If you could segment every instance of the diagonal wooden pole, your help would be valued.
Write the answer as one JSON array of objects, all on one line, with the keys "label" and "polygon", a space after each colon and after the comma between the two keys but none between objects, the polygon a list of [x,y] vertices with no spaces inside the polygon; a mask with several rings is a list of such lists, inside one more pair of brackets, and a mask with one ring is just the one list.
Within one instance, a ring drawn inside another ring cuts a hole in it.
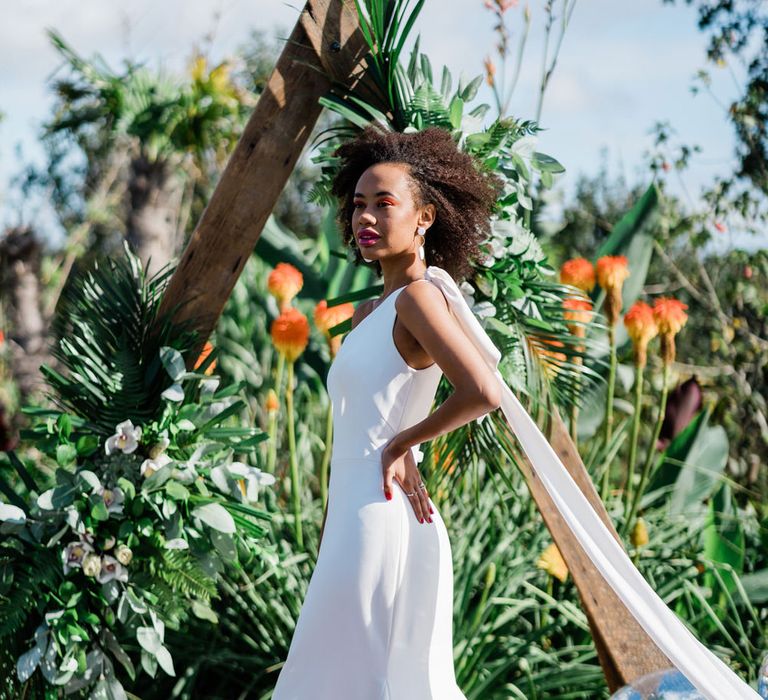
[{"label": "diagonal wooden pole", "polygon": [[[513,448],[518,464],[545,523],[572,576],[589,623],[598,656],[609,688],[613,692],[643,675],[674,666],[646,633],[596,568],[569,528],[523,452]],[[563,421],[554,406],[549,417],[551,423],[548,438],[557,455],[595,511],[619,543],[623,545]],[[495,423],[507,438],[507,444],[516,445],[513,434],[503,417],[495,416]]]},{"label": "diagonal wooden pole", "polygon": [[[191,321],[198,334],[198,347],[186,358],[190,367],[217,322],[227,300],[322,110],[317,100],[331,88],[332,80],[351,87],[361,80],[367,46],[359,26],[354,0],[308,0],[207,206],[170,281],[160,309],[160,315],[178,306],[174,321]],[[644,674],[671,665],[615,595],[578,544],[528,464],[520,460],[532,495],[574,578],[589,621],[602,668],[612,691]],[[606,524],[614,529],[571,440],[558,415],[552,445]]]},{"label": "diagonal wooden pole", "polygon": [[367,45],[360,29],[354,0],[308,0],[288,40],[245,128],[171,278],[159,311],[161,316],[180,305],[173,318],[175,322],[190,321],[198,333],[198,346],[186,357],[188,366],[193,362],[213,329],[306,143],[322,109],[318,99],[328,92],[333,80],[350,87],[360,79]]}]

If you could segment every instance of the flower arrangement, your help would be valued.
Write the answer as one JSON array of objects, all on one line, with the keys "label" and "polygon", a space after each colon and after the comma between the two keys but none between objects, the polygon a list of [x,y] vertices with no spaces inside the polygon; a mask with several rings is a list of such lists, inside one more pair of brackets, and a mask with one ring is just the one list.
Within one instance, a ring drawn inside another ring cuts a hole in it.
[{"label": "flower arrangement", "polygon": [[224,420],[244,407],[230,389],[218,390],[218,379],[185,371],[180,352],[164,346],[162,361],[174,383],[163,393],[166,403],[159,419],[136,427],[129,418],[116,426],[114,434],[103,440],[88,430],[84,419],[66,413],[46,412],[47,420],[35,430],[38,446],[57,460],[56,485],[39,495],[28,515],[18,506],[5,505],[0,516],[5,534],[34,546],[41,556],[60,556],[63,577],[37,630],[33,647],[17,660],[17,678],[25,682],[38,667],[48,682],[63,686],[67,692],[95,683],[119,685],[110,656],[133,678],[136,669],[112,628],[120,627],[120,636],[135,637],[140,649],[141,667],[152,676],[159,667],[173,676],[172,656],[162,641],[166,624],[177,626],[189,608],[197,617],[216,618],[208,603],[215,594],[216,571],[237,562],[239,546],[251,550],[264,531],[258,523],[267,513],[254,508],[261,487],[274,483],[274,476],[232,459],[234,452],[249,452],[264,436],[249,428],[221,427]]},{"label": "flower arrangement", "polygon": [[[27,502],[14,494],[16,503],[0,504],[0,570],[7,572],[0,602],[0,638],[10,638],[27,647],[16,660],[16,677],[24,684],[39,672],[47,685],[60,688],[67,694],[87,688],[93,697],[125,698],[124,679],[134,680],[141,669],[153,678],[159,670],[175,676],[172,652],[165,640],[165,628],[179,629],[190,614],[213,623],[218,619],[209,602],[217,596],[218,574],[264,551],[259,541],[270,514],[256,507],[261,489],[274,483],[275,477],[246,462],[267,434],[253,427],[227,424],[245,408],[238,385],[219,388],[219,378],[208,373],[216,359],[211,345],[189,372],[180,349],[159,342],[171,336],[141,332],[141,340],[114,332],[127,308],[98,319],[80,304],[77,313],[65,307],[61,313],[89,318],[91,346],[76,334],[58,342],[59,353],[66,359],[68,342],[81,362],[111,337],[125,354],[133,346],[135,365],[160,369],[136,396],[126,388],[126,376],[109,375],[109,367],[92,363],[88,374],[80,378],[69,361],[70,377],[58,376],[58,408],[27,408],[38,420],[24,435],[44,462],[46,457],[55,465],[51,487],[38,490],[23,461],[12,452],[8,455],[29,489]],[[82,302],[83,288],[102,289],[107,280],[126,291],[129,286],[147,291],[130,254],[126,261],[92,271],[71,293]],[[90,405],[85,392],[100,393],[113,404],[92,415],[71,408]],[[150,294],[134,294],[132,298],[143,310],[154,309],[161,295],[155,279]],[[101,415],[119,411],[124,418],[106,430]],[[77,395],[76,380],[85,383]]]}]

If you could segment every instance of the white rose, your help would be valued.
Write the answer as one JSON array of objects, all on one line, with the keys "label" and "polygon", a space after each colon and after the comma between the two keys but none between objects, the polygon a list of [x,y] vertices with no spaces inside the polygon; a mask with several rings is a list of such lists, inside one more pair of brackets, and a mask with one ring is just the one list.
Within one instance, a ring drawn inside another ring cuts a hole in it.
[{"label": "white rose", "polygon": [[129,565],[132,559],[133,554],[131,549],[127,546],[123,544],[119,544],[117,548],[115,554],[116,557],[119,562],[124,565]]},{"label": "white rose", "polygon": [[83,558],[82,563],[82,570],[85,575],[91,577],[95,577],[100,574],[102,566],[100,557],[96,554],[92,552],[88,552]]}]

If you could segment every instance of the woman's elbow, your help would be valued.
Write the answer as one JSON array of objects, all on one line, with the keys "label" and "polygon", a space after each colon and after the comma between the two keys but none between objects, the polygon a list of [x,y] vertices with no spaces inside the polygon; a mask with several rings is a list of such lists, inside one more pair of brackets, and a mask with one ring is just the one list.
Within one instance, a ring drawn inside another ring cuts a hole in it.
[{"label": "woman's elbow", "polygon": [[489,411],[497,409],[501,406],[501,388],[496,385],[488,388],[483,392],[483,396],[487,404]]},{"label": "woman's elbow", "polygon": [[496,381],[487,384],[482,386],[478,393],[478,403],[488,412],[501,406],[501,389]]}]

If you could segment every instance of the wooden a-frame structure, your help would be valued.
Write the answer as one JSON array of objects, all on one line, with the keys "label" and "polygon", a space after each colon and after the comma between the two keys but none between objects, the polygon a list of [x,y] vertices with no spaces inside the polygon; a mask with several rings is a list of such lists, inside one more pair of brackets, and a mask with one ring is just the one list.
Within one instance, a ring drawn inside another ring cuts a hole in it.
[{"label": "wooden a-frame structure", "polygon": [[[199,332],[199,346],[210,335],[237,280],[305,144],[322,109],[318,101],[330,89],[332,79],[350,87],[364,77],[364,58],[368,48],[360,28],[354,0],[308,0],[209,202],[175,270],[162,303],[161,313],[180,305],[175,321],[189,320]],[[610,692],[648,673],[673,666],[653,642],[602,577],[567,526],[525,457],[519,460],[533,498],[572,575],[586,614]],[[611,532],[621,542],[563,422],[555,411],[549,438],[560,459]]]}]

